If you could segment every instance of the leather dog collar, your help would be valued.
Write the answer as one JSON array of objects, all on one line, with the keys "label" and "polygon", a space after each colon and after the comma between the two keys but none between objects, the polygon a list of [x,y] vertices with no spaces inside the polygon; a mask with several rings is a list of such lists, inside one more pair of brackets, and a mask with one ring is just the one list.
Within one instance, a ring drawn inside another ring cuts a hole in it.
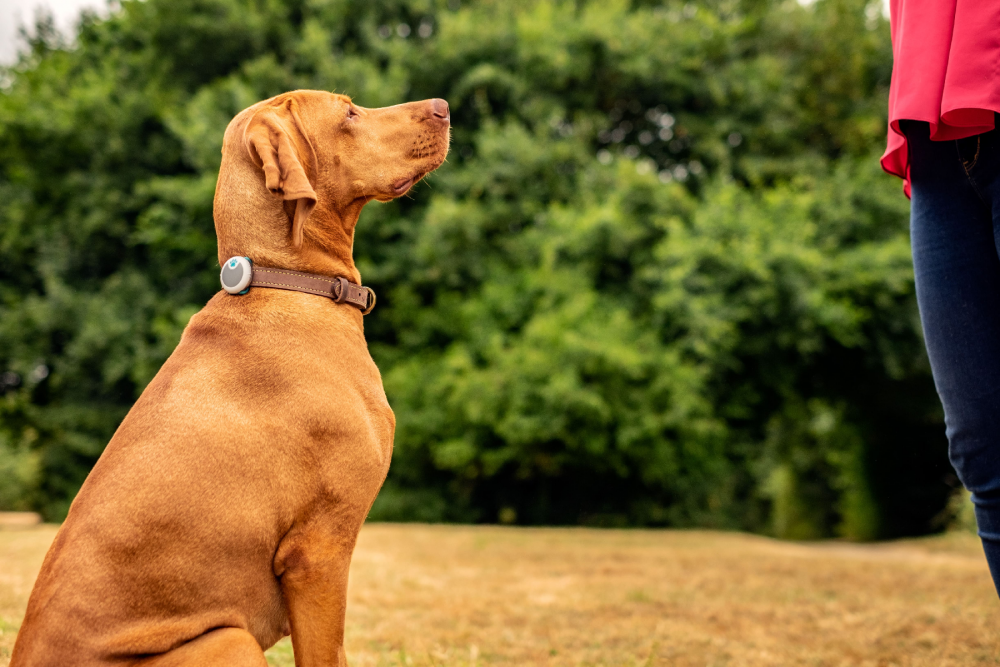
[{"label": "leather dog collar", "polygon": [[[224,264],[220,278],[224,289],[231,294],[244,294],[252,287],[274,288],[307,293],[330,298],[336,303],[346,303],[360,309],[364,316],[371,312],[376,302],[376,295],[371,288],[353,283],[342,277],[331,278],[326,276],[290,270],[255,266],[247,258],[233,257]],[[245,275],[249,273],[249,281]]]}]

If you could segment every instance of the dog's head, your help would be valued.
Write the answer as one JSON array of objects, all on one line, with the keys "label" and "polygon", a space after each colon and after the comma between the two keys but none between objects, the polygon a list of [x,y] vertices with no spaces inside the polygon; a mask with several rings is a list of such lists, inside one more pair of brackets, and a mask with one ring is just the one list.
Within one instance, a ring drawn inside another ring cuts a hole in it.
[{"label": "dog's head", "polygon": [[301,249],[311,241],[316,250],[350,237],[361,207],[372,199],[387,201],[403,195],[418,181],[443,163],[449,147],[450,116],[447,101],[435,99],[375,109],[360,108],[349,97],[326,92],[301,90],[280,95],[249,107],[234,118],[225,133],[222,164],[215,200],[215,214],[221,259],[251,251],[287,254]]}]

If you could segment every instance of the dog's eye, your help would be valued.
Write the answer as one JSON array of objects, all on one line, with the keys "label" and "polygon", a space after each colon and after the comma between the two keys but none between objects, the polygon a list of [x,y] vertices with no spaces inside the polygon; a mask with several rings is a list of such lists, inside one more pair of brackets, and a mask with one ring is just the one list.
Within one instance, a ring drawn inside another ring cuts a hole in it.
[{"label": "dog's eye", "polygon": [[350,119],[356,118],[359,115],[353,106],[349,106],[347,110],[347,118]]}]

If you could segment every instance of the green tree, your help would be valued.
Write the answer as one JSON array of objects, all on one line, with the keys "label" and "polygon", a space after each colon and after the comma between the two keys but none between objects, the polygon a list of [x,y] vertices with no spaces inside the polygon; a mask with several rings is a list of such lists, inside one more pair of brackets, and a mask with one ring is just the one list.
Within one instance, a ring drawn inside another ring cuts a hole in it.
[{"label": "green tree", "polygon": [[907,203],[897,182],[878,171],[891,59],[888,29],[877,2],[712,0],[698,3],[598,1],[127,0],[107,19],[85,16],[70,47],[43,22],[0,89],[0,365],[5,391],[0,416],[0,471],[19,470],[0,504],[37,507],[58,519],[117,424],[176,343],[190,315],[217,289],[211,204],[224,128],[234,113],[260,99],[293,88],[336,89],[367,107],[440,96],[452,105],[454,146],[450,160],[410,198],[365,210],[354,247],[360,270],[381,297],[366,332],[399,422],[391,479],[373,509],[373,518],[734,527],[802,538],[839,534],[857,539],[928,531],[950,492],[941,419],[920,340],[906,232]]}]

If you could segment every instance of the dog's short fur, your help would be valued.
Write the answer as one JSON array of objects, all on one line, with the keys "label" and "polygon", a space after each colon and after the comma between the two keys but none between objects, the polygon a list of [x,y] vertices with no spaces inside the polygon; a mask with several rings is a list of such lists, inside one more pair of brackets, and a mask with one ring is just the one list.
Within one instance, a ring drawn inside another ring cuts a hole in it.
[{"label": "dog's short fur", "polygon": [[[364,339],[362,313],[354,307],[299,292],[254,288],[245,297],[218,293],[189,323],[177,348],[132,408],[83,486],[44,561],[12,657],[11,667],[90,665],[265,667],[263,650],[290,632],[297,666],[346,665],[343,644],[348,568],[358,532],[388,470],[395,421]],[[396,198],[444,161],[448,148],[450,115],[443,99],[370,110],[355,106],[347,97],[316,91],[295,91],[261,102],[238,114],[226,131],[215,205],[220,264],[233,255],[247,255],[258,265],[344,277],[361,283],[352,258],[353,232],[362,207],[370,201]]]}]

